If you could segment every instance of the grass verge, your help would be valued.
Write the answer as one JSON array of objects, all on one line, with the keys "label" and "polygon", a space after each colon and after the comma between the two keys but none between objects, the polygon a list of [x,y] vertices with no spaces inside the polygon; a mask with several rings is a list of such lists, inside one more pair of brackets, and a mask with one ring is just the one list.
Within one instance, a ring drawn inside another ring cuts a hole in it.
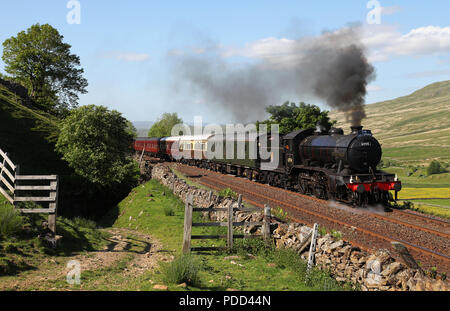
[{"label": "grass verge", "polygon": [[[142,280],[151,280],[151,284],[143,282],[138,288],[142,290],[152,289],[152,284],[167,284],[170,290],[225,290],[231,288],[239,290],[292,290],[296,291],[313,290],[345,290],[349,287],[342,287],[324,271],[314,270],[310,283],[305,282],[305,265],[296,254],[297,261],[293,261],[294,255],[287,250],[279,250],[266,246],[260,241],[235,241],[237,246],[232,254],[224,251],[195,253],[192,257],[181,257],[184,215],[184,204],[165,187],[155,180],[151,181],[134,189],[128,198],[120,203],[117,210],[108,215],[105,222],[110,222],[114,215],[119,215],[113,223],[113,227],[133,229],[152,236],[164,243],[164,251],[174,255],[176,259],[170,264],[163,264],[158,272],[146,275]],[[225,228],[195,227],[193,234],[222,234]],[[225,240],[202,240],[193,242],[198,246],[225,246]],[[201,213],[194,213],[194,222],[203,221]],[[173,209],[175,215],[167,216],[164,211],[169,207]],[[176,283],[189,283],[187,288],[178,287]],[[181,277],[194,271],[195,278]],[[190,258],[194,258],[196,270]],[[281,261],[291,264],[281,264]]]}]

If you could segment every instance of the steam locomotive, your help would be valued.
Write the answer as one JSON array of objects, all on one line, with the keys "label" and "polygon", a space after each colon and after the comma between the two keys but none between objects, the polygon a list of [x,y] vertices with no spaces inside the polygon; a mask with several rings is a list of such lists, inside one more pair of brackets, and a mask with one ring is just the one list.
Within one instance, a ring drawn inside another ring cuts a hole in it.
[{"label": "steam locomotive", "polygon": [[[343,129],[337,127],[327,131],[321,128],[313,129],[303,129],[292,132],[277,139],[272,135],[214,135],[178,136],[158,138],[137,138],[134,143],[134,149],[138,152],[170,161],[177,161],[186,164],[237,176],[287,189],[326,200],[335,200],[357,206],[365,206],[371,204],[387,205],[389,201],[395,199],[389,191],[394,191],[396,200],[402,186],[396,175],[387,173],[376,168],[381,159],[382,153],[381,145],[373,136],[370,130],[363,130],[363,126],[353,126],[349,135],[344,135]],[[262,157],[263,153],[269,156]]]}]

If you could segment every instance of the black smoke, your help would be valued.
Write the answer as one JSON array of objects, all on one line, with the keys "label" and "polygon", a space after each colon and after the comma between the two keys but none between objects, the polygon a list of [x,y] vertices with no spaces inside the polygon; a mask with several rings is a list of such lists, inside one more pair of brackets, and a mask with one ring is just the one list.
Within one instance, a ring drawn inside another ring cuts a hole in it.
[{"label": "black smoke", "polygon": [[170,57],[178,85],[189,85],[194,92],[200,92],[209,105],[217,106],[231,113],[238,122],[254,121],[265,117],[265,106],[280,104],[295,95],[301,101],[315,97],[325,102],[330,108],[345,112],[348,122],[355,126],[360,124],[365,115],[364,107],[367,84],[375,78],[374,67],[368,62],[365,49],[360,39],[360,27],[346,27],[333,32],[325,32],[319,36],[292,40],[281,46],[279,51],[249,55],[258,60],[251,63],[233,63],[230,58],[224,56],[224,49],[215,45],[197,53],[186,53]]}]

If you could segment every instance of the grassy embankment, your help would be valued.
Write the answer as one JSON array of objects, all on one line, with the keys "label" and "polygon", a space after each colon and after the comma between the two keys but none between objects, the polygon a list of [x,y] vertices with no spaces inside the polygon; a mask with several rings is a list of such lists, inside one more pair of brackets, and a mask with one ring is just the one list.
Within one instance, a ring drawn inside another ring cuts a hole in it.
[{"label": "grassy embankment", "polygon": [[[199,267],[198,282],[185,288],[166,282],[165,269],[170,263],[159,262],[159,267],[137,270],[134,266],[139,266],[141,262],[158,255],[180,257],[183,232],[184,204],[165,187],[153,180],[134,189],[117,207],[112,209],[102,222],[103,229],[98,229],[93,222],[80,219],[73,221],[59,217],[57,225],[58,234],[64,235],[61,246],[55,250],[45,247],[37,237],[36,224],[24,225],[32,230],[25,235],[24,231],[16,236],[4,238],[0,241],[0,268],[3,269],[0,275],[0,289],[41,290],[153,290],[154,284],[167,284],[170,290],[225,290],[229,288],[244,290],[343,290],[326,272],[314,270],[310,278],[311,283],[305,284],[305,264],[291,251],[268,249],[260,242],[252,242],[236,241],[237,248],[233,254],[224,251],[194,254],[194,259]],[[72,259],[80,260],[82,268],[80,285],[70,285],[66,282],[67,264]],[[125,235],[129,245],[120,252],[107,250],[112,240],[119,233]],[[223,228],[194,228],[194,234],[223,234]],[[195,245],[212,246],[226,246],[224,241],[207,241],[194,241]],[[147,255],[155,243],[160,245],[157,254]],[[199,213],[195,213],[194,221],[204,221]],[[152,237],[151,246],[144,242],[143,237]],[[230,255],[239,257],[225,258]],[[7,204],[3,202],[0,207]]]},{"label": "grassy embankment", "polygon": [[[43,216],[35,215],[33,216],[22,216],[20,227],[15,233],[0,234],[0,289],[14,289],[14,287],[10,288],[3,288],[3,285],[12,282],[26,282],[28,277],[40,271],[44,272],[41,274],[43,288],[48,290],[49,286],[45,286],[45,271],[52,271],[60,263],[65,263],[75,253],[86,253],[103,247],[106,245],[108,234],[97,229],[94,222],[78,218],[71,220],[61,217],[57,217],[57,234],[65,236],[58,248],[53,249],[45,245],[43,241],[38,238],[39,234],[44,234],[40,225],[45,218]],[[0,195],[0,211],[3,216],[7,209],[12,209],[11,204]],[[38,289],[41,287],[34,287],[32,286],[28,289]]]},{"label": "grassy embankment", "polygon": [[[288,262],[294,263],[291,252],[273,251],[268,251],[258,243],[252,243],[238,242],[238,259],[229,260],[225,257],[236,254],[221,252],[200,253],[195,256],[201,267],[199,274],[200,283],[187,289],[192,290],[223,290],[230,288],[241,290],[327,290],[342,289],[337,283],[324,272],[318,271],[313,272],[316,283],[307,287],[303,281],[302,266],[289,266]],[[110,222],[114,220],[113,227],[126,228],[137,230],[151,235],[161,241],[165,246],[165,250],[175,256],[180,256],[183,233],[184,206],[180,200],[171,193],[169,189],[153,180],[135,189],[130,197],[121,202],[116,211],[111,213],[105,220]],[[223,228],[203,228],[193,227],[193,234],[223,234]],[[199,246],[225,246],[224,241],[211,241],[203,240],[192,242]],[[164,273],[147,276],[155,283],[164,284]],[[199,213],[194,213],[194,222],[204,222]],[[175,284],[168,284],[170,290],[182,290]],[[173,209],[173,216],[167,216],[167,209]],[[152,289],[148,282],[141,289]],[[116,214],[121,215],[114,221]]]},{"label": "grassy embankment", "polygon": [[67,164],[60,159],[54,150],[54,142],[57,138],[59,132],[58,125],[58,119],[53,116],[34,108],[26,106],[24,100],[13,93],[4,86],[0,84],[0,147],[4,152],[8,152],[13,162],[20,165],[20,172],[23,174],[52,174],[66,172],[68,171]]}]

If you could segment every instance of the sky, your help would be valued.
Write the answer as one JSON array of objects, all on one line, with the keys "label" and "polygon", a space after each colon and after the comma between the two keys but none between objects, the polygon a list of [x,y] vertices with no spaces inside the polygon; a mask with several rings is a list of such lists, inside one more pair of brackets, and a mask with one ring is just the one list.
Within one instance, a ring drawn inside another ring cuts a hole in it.
[{"label": "sky", "polygon": [[[95,104],[118,110],[128,119],[134,121],[155,121],[163,112],[176,112],[187,123],[193,122],[195,116],[202,116],[204,122],[224,123],[237,121],[227,109],[213,104],[210,99],[191,87],[180,85],[180,76],[173,61],[174,57],[189,53],[200,57],[212,46],[223,62],[237,68],[266,59],[289,59],[296,51],[290,48],[292,41],[304,38],[318,37],[325,31],[333,32],[350,25],[357,25],[361,31],[361,42],[365,45],[369,62],[376,68],[376,78],[368,84],[367,104],[403,96],[431,83],[450,79],[450,4],[449,0],[416,1],[360,0],[272,1],[258,0],[196,1],[168,1],[137,0],[133,1],[95,0],[41,0],[37,1],[21,0],[10,1],[0,0],[2,9],[0,21],[0,43],[36,23],[53,25],[64,37],[64,41],[72,46],[71,51],[80,57],[85,77],[89,81],[88,93],[80,96],[80,105]],[[321,99],[284,93],[275,105],[288,100],[295,102],[305,101],[318,105],[324,109],[330,109]],[[376,3],[380,4],[380,20],[372,19]],[[70,4],[80,4],[79,16],[71,14],[76,7]],[[4,73],[4,64],[0,59],[0,72]]]}]

